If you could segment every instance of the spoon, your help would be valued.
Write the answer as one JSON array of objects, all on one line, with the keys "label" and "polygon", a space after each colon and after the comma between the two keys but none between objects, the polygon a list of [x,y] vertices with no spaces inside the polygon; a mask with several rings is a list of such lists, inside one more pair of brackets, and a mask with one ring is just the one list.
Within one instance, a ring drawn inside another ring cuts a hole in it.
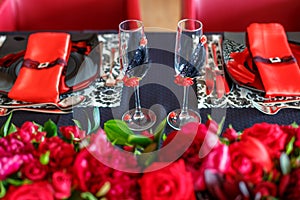
[{"label": "spoon", "polygon": [[[57,103],[32,103],[16,104],[4,105],[0,105],[0,108],[27,108],[37,106],[54,106],[58,109],[62,111],[68,111],[70,110],[81,103],[86,99],[85,96],[81,95],[72,95],[74,96],[70,96],[63,99]],[[45,109],[44,107],[43,109]]]},{"label": "spoon", "polygon": [[300,106],[296,106],[284,104],[276,106],[272,105],[267,105],[253,101],[251,101],[252,104],[255,108],[263,113],[270,115],[274,115],[278,113],[281,109],[287,108],[296,109],[300,109]]},{"label": "spoon", "polygon": [[65,111],[58,109],[51,109],[35,108],[27,108],[23,107],[22,109],[22,107],[18,108],[13,108],[11,109],[3,107],[0,107],[0,117],[9,115],[11,113],[17,111],[27,111],[43,113],[60,114],[67,114],[72,112],[72,110],[65,110]]}]

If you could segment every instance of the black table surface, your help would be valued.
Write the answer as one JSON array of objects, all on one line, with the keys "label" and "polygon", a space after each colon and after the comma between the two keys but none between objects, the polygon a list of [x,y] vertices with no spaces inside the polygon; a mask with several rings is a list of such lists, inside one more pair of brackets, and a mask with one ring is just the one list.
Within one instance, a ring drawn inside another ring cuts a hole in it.
[{"label": "black table surface", "polygon": [[[141,82],[140,91],[140,95],[142,107],[151,108],[157,114],[157,122],[154,127],[167,116],[170,111],[180,107],[182,100],[183,92],[183,88],[173,83],[175,72],[173,67],[174,63],[175,32],[146,32],[148,38],[149,50],[152,65],[146,76]],[[195,88],[190,88],[189,99],[189,106],[199,111],[204,124],[210,115],[218,122],[221,118],[225,117],[224,129],[231,124],[236,130],[242,130],[256,123],[265,122],[281,124],[290,124],[294,122],[300,124],[300,110],[292,109],[284,109],[275,115],[266,115],[253,108],[235,108],[219,109],[215,108],[209,109],[197,109],[197,99],[195,93]],[[50,119],[55,122],[59,126],[74,125],[73,119],[77,119],[84,124],[87,122],[87,116],[92,119],[92,107],[79,107],[74,109],[72,113],[66,114],[50,114],[21,111],[17,111],[13,113],[12,121],[16,126],[20,126],[26,121],[33,121],[42,124]],[[121,105],[113,108],[100,108],[101,122],[102,127],[107,120],[115,118],[120,119],[123,113],[129,108],[134,108],[134,95],[133,88],[123,87]],[[243,39],[244,34],[229,34],[225,33],[223,37],[236,38],[239,40]],[[0,124],[3,124],[7,119],[7,117],[0,117]],[[300,41],[300,37],[293,35],[292,36]],[[172,130],[168,126],[167,131]]]}]

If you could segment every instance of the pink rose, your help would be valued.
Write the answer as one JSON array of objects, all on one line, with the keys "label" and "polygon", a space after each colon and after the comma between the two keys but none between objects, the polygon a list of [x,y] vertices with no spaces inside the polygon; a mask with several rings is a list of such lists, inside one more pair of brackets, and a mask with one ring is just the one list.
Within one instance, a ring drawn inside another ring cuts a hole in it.
[{"label": "pink rose", "polygon": [[141,189],[142,200],[191,200],[195,199],[192,177],[190,173],[186,171],[184,161],[180,160],[173,163],[164,168],[162,168],[156,171],[151,171],[151,167],[152,168],[157,169],[161,165],[165,165],[162,163],[154,163],[147,168],[147,171],[150,171],[145,173],[139,181]]},{"label": "pink rose", "polygon": [[263,144],[258,140],[254,138],[250,137],[243,137],[241,141],[233,143],[229,145],[229,151],[231,159],[231,165],[228,171],[228,174],[233,177],[244,179],[245,181],[250,182],[256,184],[262,181],[264,172],[270,172],[273,166],[270,157],[267,150]]},{"label": "pink rose", "polygon": [[271,156],[279,157],[280,156],[280,152],[284,150],[287,142],[287,138],[288,136],[281,128],[278,124],[270,124],[263,122],[265,123],[256,124],[251,127],[244,130],[242,136],[242,137],[246,136],[244,137],[250,136],[255,138],[262,142],[267,148],[268,150],[271,154]]},{"label": "pink rose", "polygon": [[86,132],[82,130],[80,130],[78,126],[61,126],[59,129],[62,134],[66,139],[71,140],[71,139],[75,141],[76,143],[76,141],[80,141],[84,138],[86,137]]},{"label": "pink rose", "polygon": [[41,164],[39,160],[35,159],[30,162],[24,164],[21,170],[23,176],[33,181],[41,180],[45,178],[48,172],[48,170],[47,166]]},{"label": "pink rose", "polygon": [[48,151],[50,151],[50,161],[48,165],[50,166],[50,170],[55,171],[62,170],[60,169],[70,168],[73,164],[75,157],[76,151],[75,153],[74,147],[73,145],[66,142],[61,139],[62,138],[56,137],[50,137],[52,138],[47,138],[41,143],[40,144],[38,148],[38,152],[41,154],[45,154]]},{"label": "pink rose", "polygon": [[22,185],[18,187],[10,187],[5,197],[4,196],[4,200],[23,200],[27,199],[34,200],[53,200],[55,199],[53,195],[53,189],[49,183],[45,182],[34,182],[36,183]]},{"label": "pink rose", "polygon": [[61,171],[57,171],[53,173],[52,178],[52,185],[55,191],[55,197],[58,199],[66,199],[70,197],[71,195],[72,177],[72,175],[68,173]]},{"label": "pink rose", "polygon": [[0,180],[4,180],[5,179],[10,175],[18,171],[23,164],[26,163],[30,162],[33,158],[33,157],[32,153],[34,149],[34,146],[30,143],[21,141],[17,138],[17,134],[13,133],[1,139],[0,140]]}]

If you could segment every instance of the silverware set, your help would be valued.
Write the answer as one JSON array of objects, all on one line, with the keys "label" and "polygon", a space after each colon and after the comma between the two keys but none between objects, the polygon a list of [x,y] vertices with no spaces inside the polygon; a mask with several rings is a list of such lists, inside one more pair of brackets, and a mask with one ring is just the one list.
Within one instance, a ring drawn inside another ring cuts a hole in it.
[{"label": "silverware set", "polygon": [[289,109],[300,109],[300,101],[298,100],[294,102],[292,102],[292,104],[287,103],[289,102],[283,103],[285,102],[277,103],[266,103],[254,101],[252,99],[251,103],[253,106],[255,108],[261,112],[269,115],[273,115],[277,114],[280,110],[288,108]]}]

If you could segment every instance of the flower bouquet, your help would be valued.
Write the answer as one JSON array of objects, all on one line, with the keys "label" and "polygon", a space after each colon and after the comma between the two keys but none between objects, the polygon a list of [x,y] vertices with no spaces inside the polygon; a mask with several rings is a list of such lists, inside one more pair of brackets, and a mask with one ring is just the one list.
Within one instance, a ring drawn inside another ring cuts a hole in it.
[{"label": "flower bouquet", "polygon": [[165,200],[218,199],[224,200],[241,199],[300,199],[300,129],[296,124],[284,125],[260,123],[239,132],[230,126],[223,132],[218,124],[210,118],[205,124],[191,123],[187,124],[179,131],[164,133],[165,120],[153,131],[144,131],[138,135],[131,132],[121,120],[110,120],[105,123],[103,129],[94,127],[84,131],[78,121],[74,125],[59,127],[50,120],[41,125],[29,121],[24,123],[21,127],[17,127],[10,123],[10,118],[0,129],[0,199],[9,200],[40,199],[44,200],[61,199],[86,199],[90,200],[105,199],[145,199]]}]

